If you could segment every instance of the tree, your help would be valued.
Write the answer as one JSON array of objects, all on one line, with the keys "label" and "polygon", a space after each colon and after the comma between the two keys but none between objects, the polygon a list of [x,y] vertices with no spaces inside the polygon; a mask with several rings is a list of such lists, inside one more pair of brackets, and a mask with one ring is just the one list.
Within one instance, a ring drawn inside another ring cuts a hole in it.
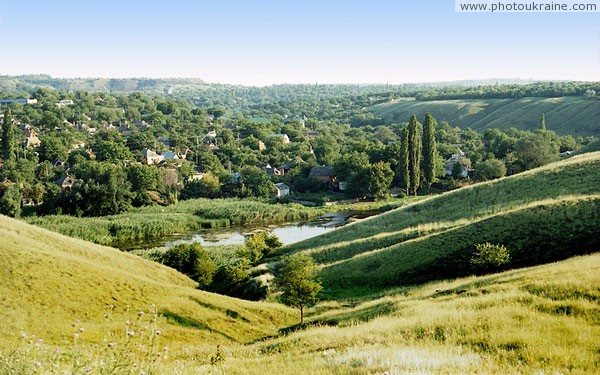
[{"label": "tree", "polygon": [[58,159],[65,161],[68,155],[68,150],[60,137],[47,134],[42,140],[39,150],[41,160],[46,160],[50,162],[54,162],[57,158]]},{"label": "tree", "polygon": [[322,288],[321,284],[316,277],[316,272],[317,268],[312,258],[303,253],[297,253],[283,258],[283,265],[275,279],[275,284],[283,293],[281,297],[283,302],[288,305],[299,308],[300,312],[300,323],[304,322],[304,310],[306,306],[315,302],[317,294]]},{"label": "tree", "polygon": [[412,194],[417,195],[417,191],[420,184],[420,173],[421,141],[420,143],[419,124],[415,115],[412,115],[409,122],[408,129],[408,136],[409,140],[408,144],[409,170],[410,190]]},{"label": "tree", "polygon": [[131,207],[131,185],[127,178],[126,172],[121,166],[106,162],[96,162],[86,161],[86,162],[73,167],[71,172],[77,179],[71,193],[63,193],[65,199],[63,200],[61,205],[64,212],[94,216],[99,216],[117,214],[126,210]]},{"label": "tree", "polygon": [[402,131],[401,147],[400,148],[399,169],[398,173],[401,187],[405,188],[406,194],[410,194],[410,184],[409,161],[408,146],[409,140],[409,136],[408,129],[405,127]]},{"label": "tree", "polygon": [[369,178],[368,182],[367,189],[368,196],[372,197],[376,199],[382,198],[386,196],[391,183],[393,179],[393,172],[390,167],[390,164],[382,161],[378,162],[368,166],[368,174]]},{"label": "tree", "polygon": [[21,201],[22,197],[19,188],[15,185],[11,185],[6,188],[0,199],[0,214],[16,218],[20,216],[21,210]]},{"label": "tree", "polygon": [[423,183],[431,194],[431,186],[435,181],[436,173],[435,175],[436,167],[436,151],[435,128],[436,122],[429,112],[427,113],[425,119],[423,130],[422,149],[423,161],[422,159],[423,173]]},{"label": "tree", "polygon": [[276,235],[270,235],[268,231],[262,231],[253,234],[246,239],[245,243],[245,247],[240,250],[240,255],[245,258],[246,258],[253,264],[255,264],[263,258],[272,254],[283,245]]},{"label": "tree", "polygon": [[492,158],[477,164],[476,172],[477,176],[480,180],[485,181],[500,178],[505,176],[507,171],[506,167],[502,161],[496,158]]},{"label": "tree", "polygon": [[522,171],[542,166],[559,159],[560,139],[554,139],[555,134],[551,131],[536,130],[534,133],[531,133],[519,139],[515,144],[515,154],[518,165]]},{"label": "tree", "polygon": [[539,129],[542,130],[546,130],[545,114],[543,112],[541,115]]},{"label": "tree", "polygon": [[182,197],[185,199],[198,198],[202,197],[211,198],[216,198],[219,194],[221,187],[218,177],[209,172],[204,174],[203,179],[190,181],[185,184],[185,189],[182,193]]},{"label": "tree", "polygon": [[240,181],[242,185],[241,190],[242,195],[247,196],[251,196],[263,198],[269,198],[274,190],[274,186],[268,175],[260,168],[254,166],[244,167],[240,173],[241,175]]},{"label": "tree", "polygon": [[4,116],[2,128],[2,155],[4,162],[9,161],[15,159],[15,134],[14,125],[12,119],[12,115],[10,109],[6,108],[4,112]]},{"label": "tree", "polygon": [[510,262],[510,255],[506,247],[500,244],[492,244],[488,242],[484,243],[475,244],[476,251],[469,262],[476,272],[491,272],[499,269],[499,268]]}]

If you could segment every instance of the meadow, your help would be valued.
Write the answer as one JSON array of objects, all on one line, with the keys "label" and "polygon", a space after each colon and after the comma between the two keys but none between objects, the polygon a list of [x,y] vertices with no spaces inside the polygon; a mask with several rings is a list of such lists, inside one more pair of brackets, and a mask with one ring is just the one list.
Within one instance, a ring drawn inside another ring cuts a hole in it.
[{"label": "meadow", "polygon": [[452,124],[459,124],[463,128],[469,128],[479,131],[492,128],[507,129],[511,127],[526,130],[533,130],[538,129],[541,113],[545,113],[547,128],[561,135],[568,134],[579,136],[597,135],[599,130],[600,116],[598,109],[598,100],[581,97],[535,98],[530,97],[519,99],[488,99],[458,100],[443,100],[423,101],[411,99],[403,99],[370,107],[373,113],[390,121],[397,119],[408,119],[412,114],[416,114],[418,118],[423,118],[428,111],[439,121],[446,121]]},{"label": "meadow", "polygon": [[389,290],[379,298],[323,301],[310,310],[306,325],[298,325],[297,312],[277,304],[266,302],[254,303],[197,291],[190,280],[165,267],[116,250],[69,238],[10,219],[1,217],[0,226],[4,240],[0,245],[2,256],[9,261],[0,274],[1,284],[0,373],[75,374],[83,373],[158,374],[288,374],[309,373],[332,374],[432,373],[449,374],[480,373],[596,373],[600,368],[600,254],[576,257],[561,262],[478,277],[473,276]]}]

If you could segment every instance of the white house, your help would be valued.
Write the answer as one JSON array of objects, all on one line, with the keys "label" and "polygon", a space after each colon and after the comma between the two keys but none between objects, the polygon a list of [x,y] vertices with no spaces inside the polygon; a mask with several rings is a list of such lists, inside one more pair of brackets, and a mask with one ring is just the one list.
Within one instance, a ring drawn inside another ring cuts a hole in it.
[{"label": "white house", "polygon": [[275,189],[274,196],[276,198],[281,198],[286,196],[289,195],[290,191],[290,187],[284,183],[278,183],[274,184],[276,191]]},{"label": "white house", "polygon": [[460,175],[464,178],[468,177],[468,169],[461,160],[465,158],[465,154],[459,149],[459,153],[451,155],[451,157],[446,161],[445,170],[445,176],[452,176],[455,166],[458,162],[461,167],[461,171]]}]

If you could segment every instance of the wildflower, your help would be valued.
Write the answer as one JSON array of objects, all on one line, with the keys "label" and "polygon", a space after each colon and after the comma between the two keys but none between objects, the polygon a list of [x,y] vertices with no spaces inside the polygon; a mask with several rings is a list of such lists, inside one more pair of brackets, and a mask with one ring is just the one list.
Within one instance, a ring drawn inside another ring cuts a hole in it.
[{"label": "wildflower", "polygon": [[83,333],[85,330],[82,326],[80,329],[79,327],[79,332]]},{"label": "wildflower", "polygon": [[43,343],[43,339],[38,339],[38,343],[41,343],[39,344]]},{"label": "wildflower", "polygon": [[161,355],[161,354],[159,351],[156,355],[158,356],[156,357],[160,357]]},{"label": "wildflower", "polygon": [[135,332],[133,331],[127,331],[127,335],[130,336],[134,336]]},{"label": "wildflower", "polygon": [[77,334],[76,332],[74,335],[74,338],[78,338],[79,336],[78,332]]},{"label": "wildflower", "polygon": [[138,314],[139,317],[141,317],[145,314],[144,313],[143,311],[139,311]]},{"label": "wildflower", "polygon": [[109,314],[105,314],[104,317],[106,319],[108,319],[109,318]]},{"label": "wildflower", "polygon": [[156,330],[156,335],[160,335],[161,333],[161,331],[160,330]]},{"label": "wildflower", "polygon": [[116,343],[115,342],[111,342],[107,345],[112,348],[113,347],[115,347]]},{"label": "wildflower", "polygon": [[59,354],[60,353],[60,349],[56,348],[54,351],[55,354]]},{"label": "wildflower", "polygon": [[125,324],[128,325],[132,324],[131,323],[128,319]]},{"label": "wildflower", "polygon": [[27,336],[25,332],[23,331],[21,331],[21,338],[25,339],[26,337],[27,339]]},{"label": "wildflower", "polygon": [[168,347],[165,346],[163,349],[166,353],[168,351]]},{"label": "wildflower", "polygon": [[36,363],[35,361],[35,366],[37,367],[41,367],[42,363],[41,365],[41,362],[37,361]]}]

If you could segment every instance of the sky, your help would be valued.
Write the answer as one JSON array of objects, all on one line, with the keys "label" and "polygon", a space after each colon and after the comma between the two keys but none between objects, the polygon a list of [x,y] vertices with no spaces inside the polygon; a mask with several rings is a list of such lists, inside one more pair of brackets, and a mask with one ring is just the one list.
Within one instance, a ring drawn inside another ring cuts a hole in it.
[{"label": "sky", "polygon": [[245,0],[168,0],[38,1],[0,0],[0,75],[48,74],[54,77],[118,78],[135,77],[162,78],[177,77],[200,78],[208,82],[260,86],[285,83],[391,83],[439,82],[472,79],[515,79],[600,81],[600,13],[456,13],[454,0],[295,0]]}]

